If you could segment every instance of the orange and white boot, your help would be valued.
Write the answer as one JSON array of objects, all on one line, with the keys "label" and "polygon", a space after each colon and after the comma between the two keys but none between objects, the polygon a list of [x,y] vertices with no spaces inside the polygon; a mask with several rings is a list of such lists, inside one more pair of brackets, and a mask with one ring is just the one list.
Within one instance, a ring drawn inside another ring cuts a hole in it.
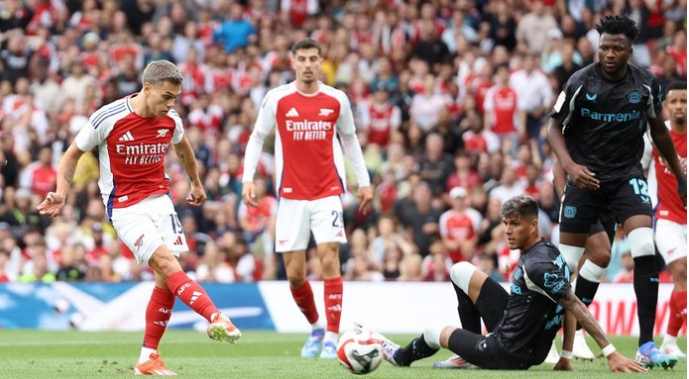
[{"label": "orange and white boot", "polygon": [[148,360],[142,363],[137,363],[135,367],[135,375],[149,375],[172,376],[177,376],[178,374],[166,368],[163,361],[159,359],[160,355],[159,351],[151,354]]},{"label": "orange and white boot", "polygon": [[207,333],[210,338],[217,341],[227,341],[235,345],[242,336],[241,331],[231,322],[229,318],[221,313],[217,312],[212,315],[211,320],[211,324],[208,326]]}]

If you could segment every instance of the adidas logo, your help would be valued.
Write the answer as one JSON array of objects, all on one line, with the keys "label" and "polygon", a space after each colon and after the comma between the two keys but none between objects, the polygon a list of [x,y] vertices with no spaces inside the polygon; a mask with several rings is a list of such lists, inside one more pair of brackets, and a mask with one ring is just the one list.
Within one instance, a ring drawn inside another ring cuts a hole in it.
[{"label": "adidas logo", "polygon": [[183,245],[183,242],[181,236],[177,236],[177,238],[173,244],[174,245],[176,246]]},{"label": "adidas logo", "polygon": [[340,304],[328,307],[327,306],[327,310],[331,312],[341,312],[342,310],[342,308]]},{"label": "adidas logo", "polygon": [[167,327],[168,321],[153,321],[153,324],[163,327]]},{"label": "adidas logo", "polygon": [[190,301],[190,305],[192,305],[202,294],[201,292],[195,291],[193,293]]},{"label": "adidas logo", "polygon": [[118,141],[134,141],[135,139],[132,135],[130,131],[128,131],[118,139],[120,140]]},{"label": "adidas logo", "polygon": [[291,108],[285,115],[287,117],[299,117],[299,114],[295,108]]}]

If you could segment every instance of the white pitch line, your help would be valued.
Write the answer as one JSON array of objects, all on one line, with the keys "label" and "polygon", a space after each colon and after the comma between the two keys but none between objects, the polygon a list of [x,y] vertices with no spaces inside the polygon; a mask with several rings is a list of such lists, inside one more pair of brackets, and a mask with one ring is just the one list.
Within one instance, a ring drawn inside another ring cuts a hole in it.
[{"label": "white pitch line", "polygon": [[[4,341],[0,342],[0,348],[5,347],[28,346],[51,346],[70,345],[77,346],[82,345],[86,346],[93,345],[122,345],[135,344],[139,342],[135,340],[131,341],[122,341],[103,340],[99,341],[51,341],[13,342]],[[276,343],[275,339],[261,338],[252,338],[248,339],[240,339],[239,345],[246,344],[255,344]],[[196,343],[204,343],[203,339],[186,339],[184,340],[165,341],[165,345],[185,344]],[[294,341],[286,340],[280,341],[289,343]],[[295,342],[301,341],[301,339],[297,340],[295,338]],[[213,343],[213,340],[208,342]]]}]

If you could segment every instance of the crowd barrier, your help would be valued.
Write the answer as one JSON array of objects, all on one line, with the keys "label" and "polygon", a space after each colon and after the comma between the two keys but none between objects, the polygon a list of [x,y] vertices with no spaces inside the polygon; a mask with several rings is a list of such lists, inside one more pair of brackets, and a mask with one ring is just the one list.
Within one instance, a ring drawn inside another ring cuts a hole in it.
[{"label": "crowd barrier", "polygon": [[[5,329],[24,328],[51,330],[69,330],[100,331],[104,330],[135,331],[143,330],[146,305],[153,287],[154,282],[118,283],[78,283],[57,282],[49,284],[0,283],[0,327]],[[357,323],[384,333],[419,333],[428,324],[459,325],[455,293],[450,283],[402,282],[345,282],[342,319],[341,323],[343,331]],[[232,318],[234,323],[241,329],[275,330],[281,332],[308,332],[310,327],[294,303],[287,282],[272,281],[256,283],[220,284],[203,283],[204,287],[218,307]],[[602,284],[590,309],[605,331],[613,335],[638,335],[635,295],[632,284]],[[205,330],[207,322],[178,300],[169,324],[170,328]],[[668,302],[672,288],[672,284],[660,284],[655,334],[663,334],[668,318]],[[317,308],[323,313],[323,287],[321,282],[312,282]],[[682,333],[686,335],[686,326]]]}]

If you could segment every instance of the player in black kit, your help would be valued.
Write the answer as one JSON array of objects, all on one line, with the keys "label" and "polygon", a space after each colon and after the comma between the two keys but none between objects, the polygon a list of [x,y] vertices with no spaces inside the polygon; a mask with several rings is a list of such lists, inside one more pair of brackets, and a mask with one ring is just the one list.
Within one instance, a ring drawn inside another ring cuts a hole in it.
[{"label": "player in black kit", "polygon": [[[487,369],[524,370],[543,362],[554,338],[560,327],[566,310],[571,312],[601,347],[613,372],[646,371],[640,364],[619,354],[608,340],[601,328],[585,306],[573,293],[569,281],[569,270],[563,257],[555,246],[540,237],[538,226],[538,209],[534,198],[521,194],[504,203],[501,212],[507,243],[511,249],[519,249],[522,253],[511,279],[510,295],[496,282],[467,262],[461,262],[454,265],[451,271],[451,279],[457,295],[459,305],[458,309],[463,329],[450,326],[427,327],[422,335],[403,348],[386,339],[383,342],[386,359],[394,365],[409,366],[412,362],[433,355],[442,347],[449,349],[460,356],[470,364]],[[484,336],[480,334],[480,321],[482,317],[490,333]]]},{"label": "player in black kit", "polygon": [[[650,71],[629,63],[633,42],[639,31],[634,22],[625,16],[606,16],[596,28],[600,32],[599,61],[580,70],[571,76],[556,101],[548,128],[548,135],[551,146],[569,176],[560,213],[560,249],[572,271],[576,270],[585,245],[590,226],[599,216],[599,210],[605,206],[610,208],[616,221],[622,225],[626,233],[635,263],[634,274],[634,285],[638,306],[637,310],[640,328],[639,347],[636,359],[648,367],[672,367],[678,360],[659,351],[652,342],[658,293],[658,275],[655,259],[652,224],[652,206],[640,161],[644,146],[643,137],[648,119],[654,144],[678,180],[678,193],[686,201],[686,181],[671,139],[661,115],[663,93],[658,81]],[[599,272],[603,269],[599,267],[594,271]]]}]

